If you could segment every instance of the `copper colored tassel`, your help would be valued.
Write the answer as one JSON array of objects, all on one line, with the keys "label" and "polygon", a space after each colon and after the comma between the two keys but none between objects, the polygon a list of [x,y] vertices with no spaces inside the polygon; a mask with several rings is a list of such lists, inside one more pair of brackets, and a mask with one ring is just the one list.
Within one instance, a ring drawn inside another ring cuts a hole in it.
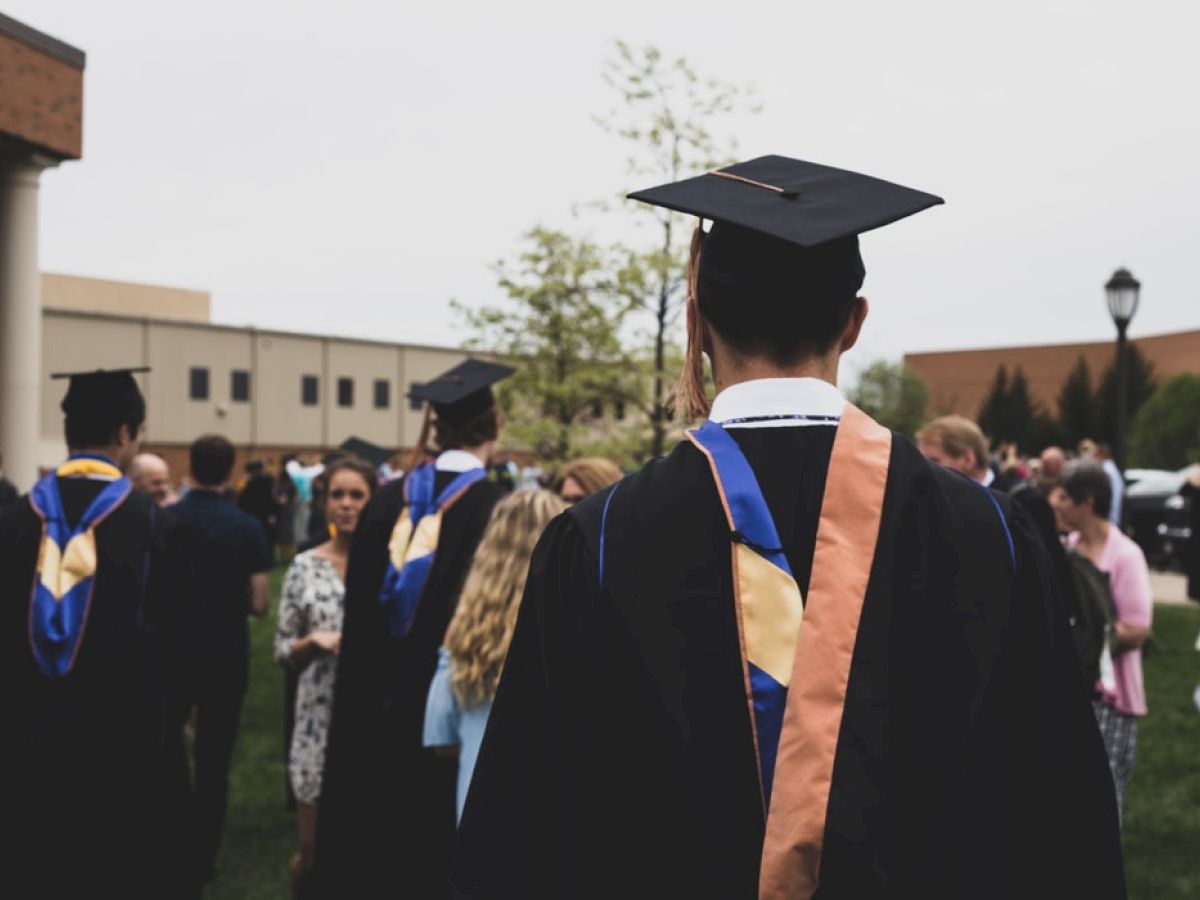
[{"label": "copper colored tassel", "polygon": [[411,472],[422,463],[427,452],[427,447],[432,421],[432,404],[426,403],[424,417],[418,440],[410,453],[408,461],[407,472]]},{"label": "copper colored tassel", "polygon": [[703,233],[698,223],[692,235],[688,271],[686,303],[691,307],[690,325],[688,331],[684,365],[675,387],[671,404],[673,409],[681,409],[688,421],[708,415],[710,407],[705,388],[703,349],[703,328],[697,304],[697,284]]}]

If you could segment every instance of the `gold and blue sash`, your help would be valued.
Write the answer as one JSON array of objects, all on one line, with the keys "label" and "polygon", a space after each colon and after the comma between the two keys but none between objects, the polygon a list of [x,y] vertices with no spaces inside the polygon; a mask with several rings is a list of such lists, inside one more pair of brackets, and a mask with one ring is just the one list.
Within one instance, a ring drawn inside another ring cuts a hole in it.
[{"label": "gold and blue sash", "polygon": [[389,633],[394,638],[403,638],[411,628],[424,587],[432,568],[439,538],[443,513],[472,485],[486,477],[486,470],[478,467],[459,474],[435,497],[436,469],[434,463],[426,463],[407,474],[404,487],[405,506],[393,530],[389,543],[389,561],[378,599],[386,607]]},{"label": "gold and blue sash", "polygon": [[[32,508],[42,521],[42,535],[30,601],[30,641],[34,658],[41,671],[49,678],[63,678],[71,671],[81,647],[91,605],[98,559],[94,529],[128,499],[132,484],[109,460],[97,456],[76,455],[33,487],[29,497]],[[77,524],[72,528],[67,521],[58,484],[59,478],[84,478],[107,482],[90,504]]]},{"label": "gold and blue sash", "polygon": [[803,619],[804,603],[758,481],[738,444],[719,423],[711,421],[687,433],[690,440],[707,456],[731,531],[735,594],[764,806],[769,805],[788,686],[791,680],[795,645]]},{"label": "gold and blue sash", "polygon": [[[893,435],[851,404],[846,403],[833,444],[815,544],[808,596],[799,611],[794,607],[800,598],[795,582],[779,563],[777,535],[762,524],[765,503],[740,450],[728,435],[717,435],[712,422],[688,435],[708,459],[731,527],[735,595],[750,709],[759,753],[767,813],[759,881],[758,900],[809,900],[817,891],[834,765],[857,634],[878,541]],[[783,688],[781,726],[758,712],[761,706],[774,716],[780,693],[754,671],[763,672]],[[764,744],[774,757],[765,761]]]}]

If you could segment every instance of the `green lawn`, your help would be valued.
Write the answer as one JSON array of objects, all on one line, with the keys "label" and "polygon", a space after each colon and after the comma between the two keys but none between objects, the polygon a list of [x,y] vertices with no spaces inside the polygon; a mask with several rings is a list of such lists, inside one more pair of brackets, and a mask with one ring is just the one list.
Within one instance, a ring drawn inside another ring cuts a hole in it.
[{"label": "green lawn", "polygon": [[[1200,677],[1200,655],[1193,648],[1200,622],[1200,608],[1158,607],[1155,611],[1155,644],[1145,657],[1145,673],[1151,714],[1144,720],[1137,749],[1137,767],[1127,796],[1125,845],[1131,899],[1138,900],[1168,900],[1200,897],[1200,730],[1200,712],[1192,705],[1191,693]],[[217,900],[287,900],[287,862],[296,846],[294,821],[284,806],[284,787],[282,673],[271,657],[275,606],[266,620],[252,623],[251,679],[231,777],[229,812],[216,880],[205,897]],[[273,595],[277,597],[281,571],[272,577]]]}]

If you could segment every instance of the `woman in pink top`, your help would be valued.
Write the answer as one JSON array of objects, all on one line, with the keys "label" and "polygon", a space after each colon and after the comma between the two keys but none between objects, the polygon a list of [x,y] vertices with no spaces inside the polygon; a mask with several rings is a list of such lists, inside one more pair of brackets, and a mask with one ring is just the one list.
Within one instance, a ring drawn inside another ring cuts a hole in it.
[{"label": "woman in pink top", "polygon": [[1107,750],[1117,792],[1118,808],[1122,809],[1124,791],[1133,771],[1138,719],[1147,713],[1141,662],[1141,648],[1149,632],[1152,615],[1152,597],[1147,564],[1143,553],[1138,545],[1108,521],[1112,500],[1112,489],[1108,476],[1099,466],[1087,464],[1072,467],[1052,499],[1060,527],[1072,533],[1070,539],[1075,548],[1108,575],[1117,615],[1113,653],[1113,677],[1111,683],[1099,685],[1094,707]]}]

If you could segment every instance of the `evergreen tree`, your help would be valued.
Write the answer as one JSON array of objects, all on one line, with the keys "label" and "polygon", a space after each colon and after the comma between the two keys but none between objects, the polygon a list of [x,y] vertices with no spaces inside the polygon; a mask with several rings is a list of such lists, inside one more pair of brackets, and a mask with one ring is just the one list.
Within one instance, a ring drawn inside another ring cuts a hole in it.
[{"label": "evergreen tree", "polygon": [[1068,445],[1074,447],[1082,440],[1094,435],[1096,428],[1096,400],[1092,393],[1090,373],[1085,358],[1080,354],[1075,366],[1068,375],[1060,390],[1058,399],[1059,423],[1062,433],[1062,440]]},{"label": "evergreen tree", "polygon": [[1005,432],[1008,426],[1008,411],[1009,389],[1008,376],[1005,366],[999,365],[991,386],[977,415],[977,421],[981,429],[994,441],[1005,439]]},{"label": "evergreen tree", "polygon": [[1003,434],[994,436],[997,439],[1015,441],[1020,448],[1028,448],[1032,440],[1035,420],[1040,413],[1030,394],[1027,378],[1022,368],[1018,365],[1010,383],[1006,407],[1005,429]]},{"label": "evergreen tree", "polygon": [[[1126,423],[1127,433],[1143,405],[1154,393],[1157,387],[1153,365],[1133,342],[1127,346],[1127,418]],[[1117,384],[1115,358],[1102,374],[1096,394],[1096,433],[1091,437],[1113,444],[1116,436],[1117,402]]]}]

